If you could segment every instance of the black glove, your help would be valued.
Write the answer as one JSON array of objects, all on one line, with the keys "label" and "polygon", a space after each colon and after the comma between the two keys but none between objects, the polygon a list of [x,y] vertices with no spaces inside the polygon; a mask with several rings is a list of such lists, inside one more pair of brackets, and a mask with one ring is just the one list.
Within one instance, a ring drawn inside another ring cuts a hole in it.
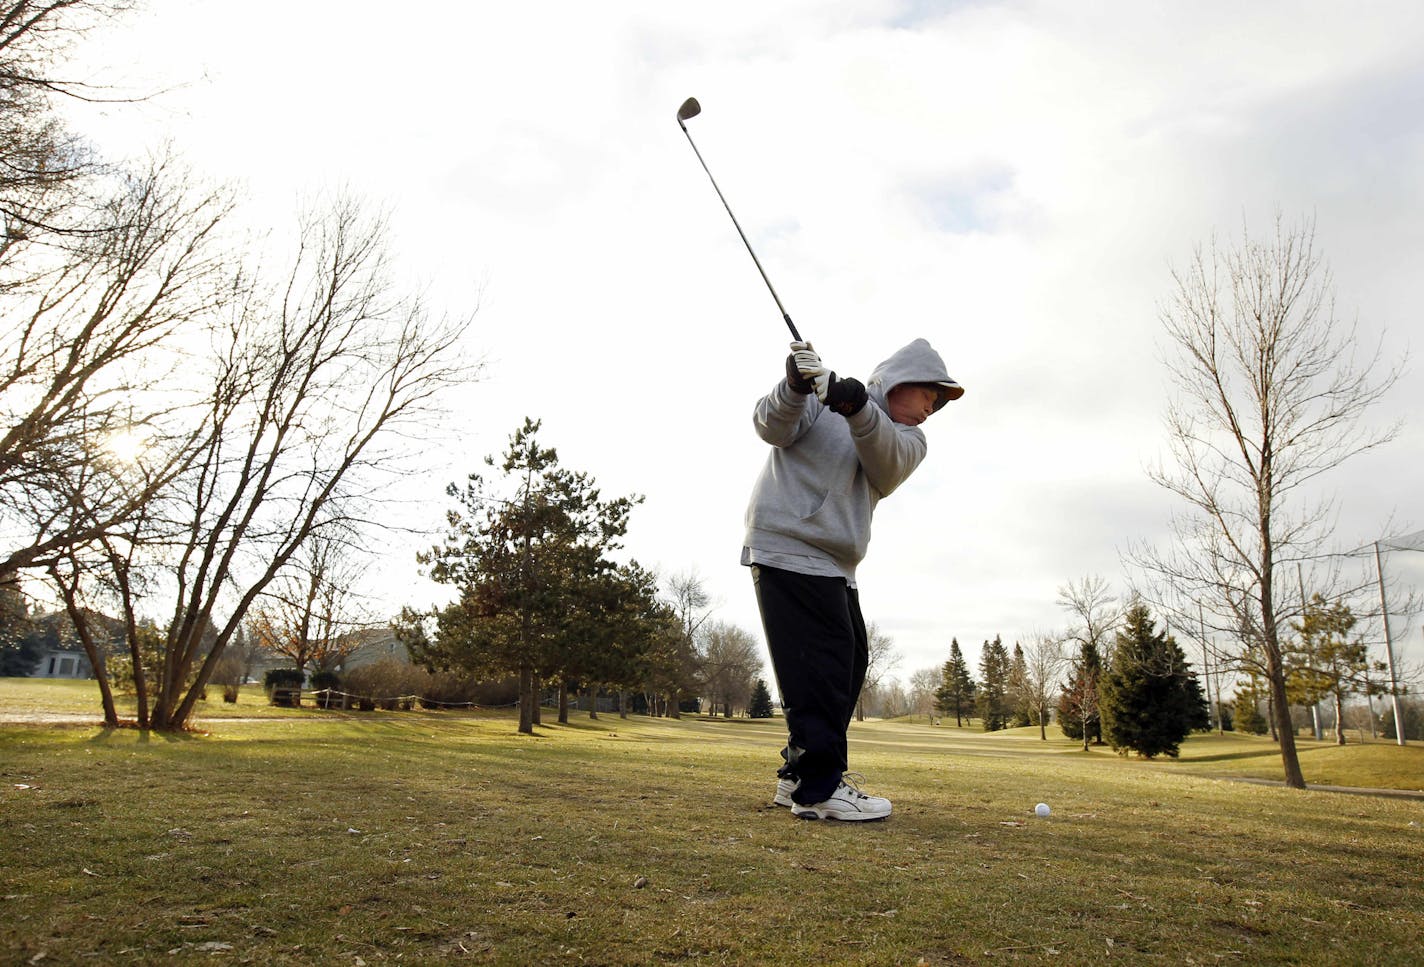
[{"label": "black glove", "polygon": [[825,405],[835,412],[845,417],[851,416],[857,413],[866,405],[868,398],[866,389],[858,379],[851,377],[840,378],[833,372],[829,372],[824,392],[820,397]]}]

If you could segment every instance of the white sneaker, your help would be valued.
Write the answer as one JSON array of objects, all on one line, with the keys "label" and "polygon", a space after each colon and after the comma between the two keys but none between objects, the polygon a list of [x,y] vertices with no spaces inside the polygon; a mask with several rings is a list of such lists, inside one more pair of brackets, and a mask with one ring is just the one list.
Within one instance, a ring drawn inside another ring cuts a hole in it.
[{"label": "white sneaker", "polygon": [[893,810],[889,799],[867,795],[843,779],[835,791],[825,801],[811,805],[792,804],[792,815],[801,819],[833,819],[843,821],[857,821],[881,819],[889,816]]},{"label": "white sneaker", "polygon": [[799,779],[795,779],[783,777],[778,780],[773,804],[778,806],[791,807],[793,803],[792,794],[799,785]]}]

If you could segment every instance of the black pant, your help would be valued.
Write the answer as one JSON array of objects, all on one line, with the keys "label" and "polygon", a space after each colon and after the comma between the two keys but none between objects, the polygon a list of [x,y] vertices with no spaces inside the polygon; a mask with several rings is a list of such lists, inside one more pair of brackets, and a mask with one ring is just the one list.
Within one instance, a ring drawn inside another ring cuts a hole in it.
[{"label": "black pant", "polygon": [[800,785],[792,798],[799,803],[812,804],[826,800],[835,789],[848,766],[846,733],[863,685],[868,664],[868,641],[857,593],[844,579],[810,576],[764,566],[752,566],[752,575],[789,734],[781,775],[800,779]]}]

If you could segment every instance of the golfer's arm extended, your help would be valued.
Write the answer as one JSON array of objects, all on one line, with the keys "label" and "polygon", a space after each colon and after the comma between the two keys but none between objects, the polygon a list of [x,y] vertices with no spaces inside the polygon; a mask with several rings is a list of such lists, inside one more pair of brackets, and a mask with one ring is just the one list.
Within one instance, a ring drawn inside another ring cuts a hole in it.
[{"label": "golfer's arm extended", "polygon": [[757,403],[753,415],[754,425],[758,435],[764,442],[777,447],[791,446],[810,426],[814,417],[807,403],[815,397],[800,394],[791,389],[787,381],[783,378],[771,392]]},{"label": "golfer's arm extended", "polygon": [[876,406],[868,405],[848,420],[860,463],[870,484],[884,497],[893,492],[917,467],[927,454],[927,442],[925,436],[918,428],[897,426],[891,418]]}]

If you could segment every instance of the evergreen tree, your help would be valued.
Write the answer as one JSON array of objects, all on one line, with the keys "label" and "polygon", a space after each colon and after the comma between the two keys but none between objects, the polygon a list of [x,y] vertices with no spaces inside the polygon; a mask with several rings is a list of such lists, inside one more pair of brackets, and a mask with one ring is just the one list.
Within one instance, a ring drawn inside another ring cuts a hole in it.
[{"label": "evergreen tree", "polygon": [[518,674],[520,682],[520,732],[530,733],[537,721],[538,680],[578,681],[591,671],[602,680],[613,676],[607,668],[590,668],[605,642],[590,640],[593,628],[603,626],[618,590],[649,583],[633,572],[620,576],[606,554],[620,547],[630,511],[641,497],[604,500],[589,476],[560,467],[556,451],[538,445],[539,422],[528,419],[512,436],[499,469],[515,491],[508,498],[492,495],[482,477],[472,473],[464,489],[451,485],[447,492],[461,504],[448,514],[449,530],[443,544],[420,556],[435,581],[456,587],[460,598],[436,615],[438,630],[433,640],[413,634],[406,644],[417,662],[488,674]]},{"label": "evergreen tree", "polygon": [[1101,717],[1099,711],[1099,688],[1102,671],[1102,662],[1094,641],[1086,640],[1081,643],[1078,656],[1073,662],[1068,682],[1059,699],[1058,716],[1060,728],[1067,737],[1082,740],[1084,752],[1093,744],[1102,744]]},{"label": "evergreen tree", "polygon": [[[1404,736],[1406,740],[1424,740],[1424,705],[1416,700],[1407,700],[1400,703],[1404,725]],[[1386,705],[1381,718],[1381,736],[1393,741],[1398,739],[1393,705]]]},{"label": "evergreen tree", "polygon": [[1366,688],[1367,674],[1370,666],[1366,645],[1361,637],[1349,638],[1357,619],[1348,606],[1341,602],[1329,606],[1321,595],[1314,594],[1301,620],[1295,627],[1300,635],[1299,643],[1287,651],[1289,664],[1288,685],[1300,691],[1303,703],[1313,707],[1325,698],[1331,699],[1334,707],[1337,744],[1346,744],[1342,722],[1345,697]]},{"label": "evergreen tree", "polygon": [[997,634],[993,642],[985,641],[981,650],[980,677],[976,703],[984,731],[997,731],[1007,727],[1009,715],[1008,691],[1010,668],[1009,654]]},{"label": "evergreen tree", "polygon": [[1269,730],[1269,723],[1261,710],[1268,697],[1268,693],[1259,675],[1251,674],[1244,684],[1238,685],[1233,702],[1233,721],[1234,731],[1254,735],[1265,735]]},{"label": "evergreen tree", "polygon": [[31,673],[41,654],[36,628],[30,617],[28,607],[20,589],[18,575],[11,571],[7,578],[0,575],[0,677],[24,677]]},{"label": "evergreen tree", "polygon": [[772,718],[774,713],[773,701],[766,683],[763,679],[758,678],[755,683],[750,701],[748,714],[750,718]]},{"label": "evergreen tree", "polygon": [[1009,718],[1008,727],[1015,728],[1037,724],[1029,698],[1031,691],[1026,657],[1020,643],[1016,642],[1009,667],[1007,696],[1009,704]]},{"label": "evergreen tree", "polygon": [[974,709],[976,685],[956,638],[952,638],[950,659],[943,665],[941,686],[935,691],[935,708],[942,715],[954,714],[957,727],[962,725]]},{"label": "evergreen tree", "polygon": [[1118,631],[1112,663],[1101,679],[1101,707],[1104,737],[1121,754],[1132,751],[1147,759],[1163,753],[1176,758],[1180,743],[1192,730],[1210,728],[1208,710],[1199,684],[1175,638],[1156,632],[1147,606],[1139,601],[1128,608],[1122,628]]},{"label": "evergreen tree", "polygon": [[1266,691],[1259,685],[1250,685],[1237,689],[1235,699],[1232,703],[1232,731],[1241,732],[1245,735],[1266,735],[1270,730],[1270,723],[1266,721],[1266,715],[1260,710],[1266,699]]}]

